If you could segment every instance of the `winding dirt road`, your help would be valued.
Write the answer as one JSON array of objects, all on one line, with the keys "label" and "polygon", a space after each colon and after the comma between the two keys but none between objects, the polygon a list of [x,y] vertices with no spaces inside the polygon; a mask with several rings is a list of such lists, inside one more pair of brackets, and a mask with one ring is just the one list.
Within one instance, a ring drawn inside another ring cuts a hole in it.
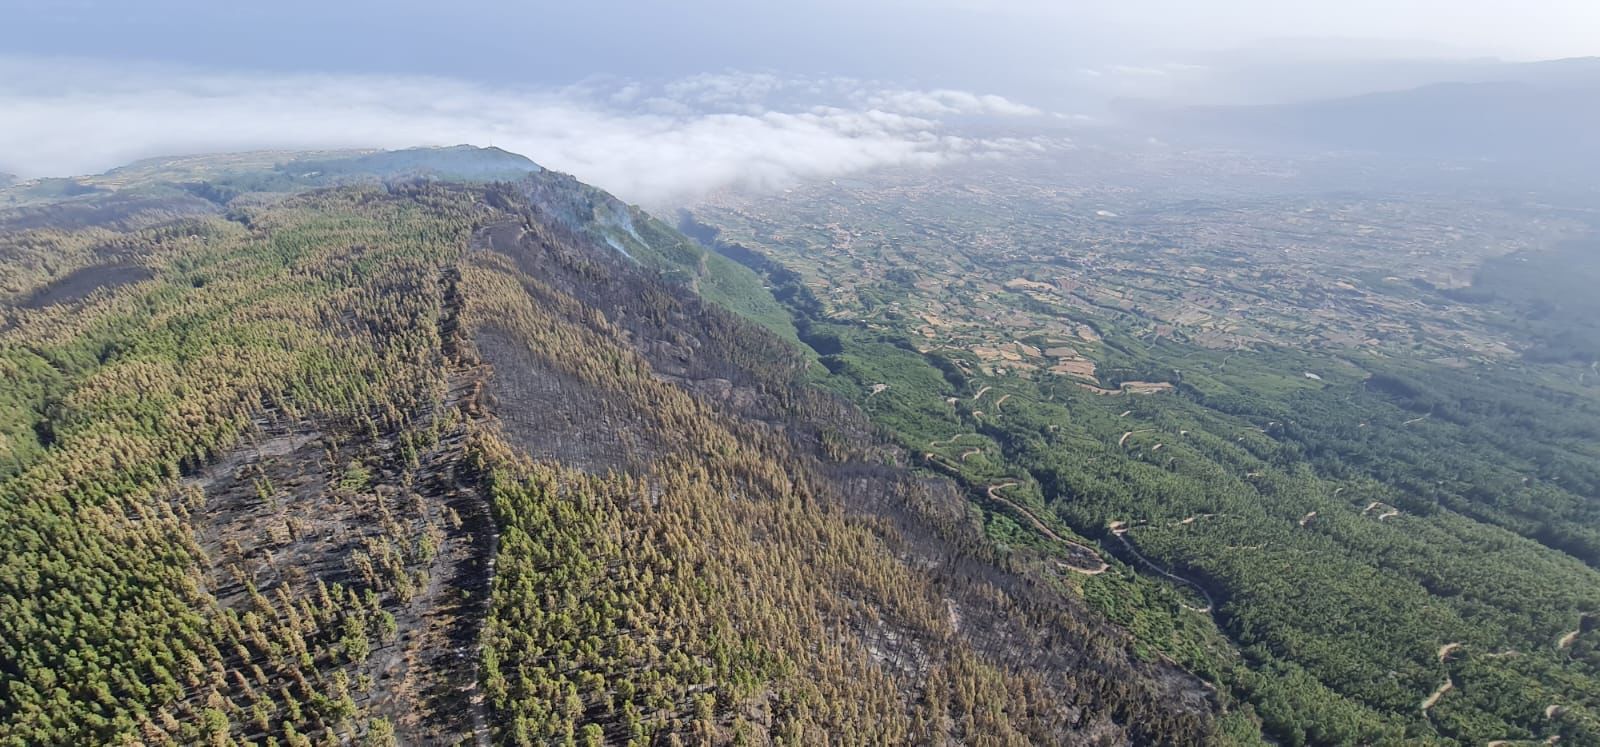
[{"label": "winding dirt road", "polygon": [[[1206,600],[1206,605],[1202,607],[1196,607],[1182,603],[1184,608],[1207,615],[1212,612],[1215,605],[1214,601],[1207,591],[1197,583],[1177,575],[1157,565],[1141,554],[1125,536],[1132,527],[1125,522],[1114,521],[1107,525],[1112,533],[1134,557],[1147,567],[1163,577],[1194,589],[1198,593]],[[1197,517],[1191,517],[1182,523],[1187,523]]]},{"label": "winding dirt road", "polygon": [[970,437],[977,438],[982,438],[978,433],[962,433],[943,440],[930,441],[928,445],[929,449],[938,448],[942,445],[951,445],[955,442],[961,439]]},{"label": "winding dirt road", "polygon": [[1426,698],[1420,704],[1421,710],[1425,713],[1435,706],[1442,698],[1443,696],[1455,687],[1453,681],[1447,677],[1443,684],[1442,684]]},{"label": "winding dirt road", "polygon": [[1058,564],[1082,575],[1097,575],[1105,572],[1110,567],[1094,549],[1080,543],[1061,537],[1025,508],[997,494],[998,490],[1017,486],[1017,482],[1009,481],[988,486],[986,492],[989,499],[1008,507],[1028,520],[1038,531],[1054,541],[1064,544],[1088,554],[1099,561],[1099,566],[1092,569],[1083,568],[1058,561]]},{"label": "winding dirt road", "polygon": [[1403,514],[1400,510],[1388,504],[1378,501],[1372,501],[1362,510],[1362,515],[1368,515],[1375,510],[1380,508],[1384,509],[1376,518],[1381,521]]},{"label": "winding dirt road", "polygon": [[1150,432],[1154,429],[1142,429],[1138,430],[1134,430],[1124,433],[1118,441],[1118,447],[1120,448],[1124,447],[1128,439],[1132,436],[1137,434]]}]

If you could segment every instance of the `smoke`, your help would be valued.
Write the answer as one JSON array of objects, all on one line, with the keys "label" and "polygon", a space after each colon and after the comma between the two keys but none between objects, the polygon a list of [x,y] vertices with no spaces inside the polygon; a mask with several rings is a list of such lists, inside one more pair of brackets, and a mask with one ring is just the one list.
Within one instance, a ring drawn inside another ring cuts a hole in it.
[{"label": "smoke", "polygon": [[887,166],[932,166],[955,160],[1031,152],[1060,142],[1012,138],[976,138],[957,134],[950,123],[957,119],[1033,119],[1042,112],[998,96],[947,90],[915,92],[847,78],[816,80],[736,73],[701,75],[656,85],[629,80],[594,80],[560,89],[514,89],[439,77],[241,73],[38,58],[0,58],[0,169],[28,177],[99,172],[143,157],[256,149],[385,148],[468,143],[503,147],[639,202],[669,205],[721,187],[772,188],[800,180]]}]

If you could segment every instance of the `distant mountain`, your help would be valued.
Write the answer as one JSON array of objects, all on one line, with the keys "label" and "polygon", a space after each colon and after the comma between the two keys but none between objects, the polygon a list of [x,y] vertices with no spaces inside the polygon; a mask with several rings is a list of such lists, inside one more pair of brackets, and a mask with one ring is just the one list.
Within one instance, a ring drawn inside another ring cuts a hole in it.
[{"label": "distant mountain", "polygon": [[1183,102],[1198,105],[1256,105],[1292,103],[1359,96],[1371,93],[1408,90],[1443,83],[1523,82],[1543,85],[1580,83],[1600,76],[1600,58],[1576,58],[1529,62],[1507,61],[1498,59],[1437,56],[1402,56],[1396,53],[1362,55],[1356,52],[1343,56],[1320,52],[1314,46],[1297,55],[1289,51],[1242,53],[1206,60],[1202,64],[1214,83],[1210,90],[1187,90]]},{"label": "distant mountain", "polygon": [[1600,119],[1600,60],[1582,59],[1503,67],[1499,79],[1435,83],[1413,88],[1307,102],[1261,106],[1192,107],[1164,110],[1146,109],[1142,117],[1169,138],[1241,145],[1279,145],[1421,156],[1538,162],[1600,158],[1600,133],[1592,124]]},{"label": "distant mountain", "polygon": [[1404,55],[1393,49],[1355,49],[1343,53],[1310,42],[1304,50],[1287,46],[1216,53],[1183,60],[1183,64],[1149,65],[1158,75],[1137,75],[1135,85],[1119,92],[1120,97],[1160,101],[1172,106],[1238,106],[1290,104],[1359,96],[1372,93],[1401,91],[1444,83],[1522,82],[1543,85],[1574,85],[1600,78],[1600,58],[1576,58],[1529,62],[1437,55]]},{"label": "distant mountain", "polygon": [[519,178],[531,172],[539,172],[543,169],[527,157],[492,147],[482,148],[466,145],[452,147],[420,148],[375,152],[357,156],[322,159],[311,158],[293,161],[279,166],[278,172],[301,171],[303,176],[333,179],[342,176],[375,176],[381,178],[421,176],[455,180],[487,180]]},{"label": "distant mountain", "polygon": [[460,145],[447,147],[427,147],[392,150],[268,151],[147,158],[97,175],[63,178],[46,178],[8,182],[0,178],[0,207],[54,204],[65,198],[78,198],[118,191],[126,196],[159,197],[178,189],[221,205],[236,196],[254,192],[282,193],[312,188],[417,178],[453,181],[513,181],[544,169],[527,157],[500,149]]},{"label": "distant mountain", "polygon": [[290,191],[298,188],[411,178],[472,181],[516,180],[528,174],[543,171],[539,165],[524,156],[500,149],[460,145],[448,147],[413,148],[389,151],[359,150],[315,152],[271,152],[147,159],[108,172],[100,177],[88,177],[78,180],[88,183],[136,184],[148,180],[172,181],[194,180],[251,191]]}]

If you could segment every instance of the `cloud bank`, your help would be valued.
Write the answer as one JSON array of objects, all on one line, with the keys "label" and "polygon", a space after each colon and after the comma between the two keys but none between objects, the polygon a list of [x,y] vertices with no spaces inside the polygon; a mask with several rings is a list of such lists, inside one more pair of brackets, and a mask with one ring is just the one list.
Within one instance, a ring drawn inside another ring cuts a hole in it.
[{"label": "cloud bank", "polygon": [[1041,111],[1001,97],[953,90],[913,91],[844,78],[814,80],[741,73],[696,76],[655,85],[626,80],[596,80],[556,90],[516,90],[438,77],[221,73],[153,66],[116,66],[84,60],[0,59],[0,169],[27,177],[98,172],[142,157],[266,148],[400,147],[468,143],[504,147],[639,202],[665,205],[728,187],[771,188],[802,180],[885,166],[935,165],[955,160],[1036,151],[1057,141],[962,136],[953,125],[958,122],[1033,119]]}]

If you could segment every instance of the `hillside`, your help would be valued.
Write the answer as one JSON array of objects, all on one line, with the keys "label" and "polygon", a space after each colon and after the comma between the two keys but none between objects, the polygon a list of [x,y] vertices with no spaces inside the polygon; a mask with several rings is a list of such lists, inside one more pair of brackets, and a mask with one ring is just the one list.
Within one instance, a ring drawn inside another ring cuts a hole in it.
[{"label": "hillside", "polygon": [[853,405],[818,386],[790,316],[753,271],[702,248],[633,207],[511,154],[454,148],[448,151],[215,157],[149,162],[88,179],[22,183],[0,193],[0,360],[8,385],[0,396],[0,673],[0,744],[316,743],[1195,744],[1219,741],[1229,700],[1165,657],[1136,652],[1134,637],[1085,605],[1076,573],[1033,551],[997,552],[957,483],[922,470]]}]

